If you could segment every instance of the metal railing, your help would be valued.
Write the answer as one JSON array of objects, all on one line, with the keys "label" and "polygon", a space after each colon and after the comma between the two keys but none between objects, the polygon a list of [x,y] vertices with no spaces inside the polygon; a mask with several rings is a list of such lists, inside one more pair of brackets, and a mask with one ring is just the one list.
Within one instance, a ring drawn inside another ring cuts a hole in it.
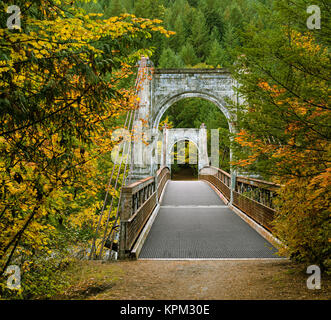
[{"label": "metal railing", "polygon": [[209,166],[211,167],[205,167],[200,170],[199,175],[199,179],[202,179],[208,181],[212,184],[224,195],[226,199],[230,201],[231,195],[231,175],[228,173],[218,168]]},{"label": "metal railing", "polygon": [[170,170],[166,167],[162,167],[157,171],[156,175],[140,180],[122,188],[121,206],[120,223],[121,227],[120,236],[120,257],[122,258],[126,257],[132,248],[153,211],[157,204],[166,182],[170,177]]},{"label": "metal railing", "polygon": [[206,167],[200,170],[199,177],[211,183],[224,195],[227,200],[231,201],[231,204],[239,209],[265,228],[272,232],[272,224],[275,214],[275,210],[274,201],[277,195],[277,190],[279,189],[280,185],[269,182],[251,178],[239,176],[231,178],[230,174],[220,169],[213,167]]},{"label": "metal railing", "polygon": [[235,182],[235,187],[233,191],[233,205],[234,205],[268,230],[272,232],[272,220],[274,219],[275,213],[274,201],[277,194],[277,190],[280,186],[276,184],[269,182],[256,179],[238,176]]},{"label": "metal railing", "polygon": [[157,171],[156,175],[157,179],[157,190],[158,200],[160,200],[161,195],[165,185],[167,181],[171,179],[170,171],[168,167],[162,167]]}]

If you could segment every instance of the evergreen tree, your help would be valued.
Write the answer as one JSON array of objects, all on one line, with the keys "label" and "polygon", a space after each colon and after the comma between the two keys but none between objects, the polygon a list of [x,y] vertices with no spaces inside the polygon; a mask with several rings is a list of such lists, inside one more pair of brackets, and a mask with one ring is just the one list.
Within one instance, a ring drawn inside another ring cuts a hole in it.
[{"label": "evergreen tree", "polygon": [[240,38],[236,28],[234,27],[230,24],[227,24],[225,32],[222,41],[222,58],[224,61],[224,66],[228,66],[232,64],[236,58],[237,57],[236,50],[236,49],[240,50]]},{"label": "evergreen tree", "polygon": [[140,17],[154,19],[163,19],[164,13],[165,13],[165,9],[163,5],[162,6],[162,1],[158,0],[137,0],[136,2],[135,0],[134,12],[137,17]]},{"label": "evergreen tree", "polygon": [[182,16],[180,14],[175,21],[173,32],[174,31],[177,33],[172,37],[170,39],[171,46],[174,50],[178,51],[185,43],[186,39],[185,29]]},{"label": "evergreen tree", "polygon": [[207,47],[208,39],[208,27],[207,29],[205,18],[202,12],[198,10],[196,10],[194,15],[193,18],[192,24],[190,41],[191,41],[194,47],[198,57],[204,59],[204,58],[208,53],[208,45]]},{"label": "evergreen tree", "polygon": [[224,50],[221,46],[217,40],[214,40],[210,48],[210,52],[206,60],[207,64],[212,66],[215,67],[222,67],[226,64],[225,59],[226,59]]},{"label": "evergreen tree", "polygon": [[122,0],[122,5],[125,10],[125,12],[131,13],[133,12],[134,4],[135,1],[133,0]]},{"label": "evergreen tree", "polygon": [[238,5],[233,5],[231,9],[230,10],[229,21],[233,27],[234,26],[237,29],[242,29],[243,25],[243,21],[244,19],[240,9]]},{"label": "evergreen tree", "polygon": [[213,42],[215,40],[219,42],[221,41],[221,35],[219,31],[216,27],[213,27],[210,35],[210,41]]},{"label": "evergreen tree", "polygon": [[208,32],[211,32],[213,28],[217,29],[217,31],[221,34],[223,30],[223,21],[222,12],[220,9],[220,1],[210,0],[200,0],[199,3],[199,8],[203,13],[206,19],[206,23],[208,28]]},{"label": "evergreen tree", "polygon": [[118,16],[122,13],[124,12],[124,8],[123,8],[121,0],[112,0],[110,4],[109,9],[107,10],[109,14],[109,16]]},{"label": "evergreen tree", "polygon": [[162,68],[183,68],[184,66],[184,64],[181,58],[182,57],[177,56],[175,52],[170,48],[168,48],[163,50],[159,61],[159,67]]},{"label": "evergreen tree", "polygon": [[186,66],[192,66],[196,65],[199,61],[195,53],[195,51],[191,43],[189,41],[186,45],[182,46],[180,53],[180,57],[181,57]]},{"label": "evergreen tree", "polygon": [[138,17],[146,18],[148,14],[148,12],[147,14],[146,0],[136,0],[135,3],[134,10],[134,14]]},{"label": "evergreen tree", "polygon": [[164,17],[165,12],[165,8],[162,3],[162,0],[147,0],[147,13],[149,18],[152,19],[163,19]]}]

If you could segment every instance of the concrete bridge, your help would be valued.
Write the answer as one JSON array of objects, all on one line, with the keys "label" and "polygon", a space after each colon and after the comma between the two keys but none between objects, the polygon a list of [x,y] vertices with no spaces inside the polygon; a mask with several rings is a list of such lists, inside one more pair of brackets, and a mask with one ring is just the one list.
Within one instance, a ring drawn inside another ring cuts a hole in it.
[{"label": "concrete bridge", "polygon": [[[179,129],[158,131],[160,120],[165,111],[175,102],[187,97],[199,97],[215,103],[227,118],[230,131],[234,132],[235,115],[227,106],[228,100],[239,102],[233,87],[237,85],[227,70],[221,69],[212,70],[208,69],[154,70],[151,61],[144,57],[140,62],[137,85],[140,102],[134,124],[134,132],[139,136],[132,145],[131,162],[131,184],[123,186],[121,195],[119,254],[120,258],[169,259],[221,259],[278,258],[275,254],[279,242],[272,236],[272,223],[275,213],[273,201],[279,186],[268,182],[236,175],[233,171],[228,173],[217,167],[219,162],[208,157],[206,128],[202,125],[200,129]],[[174,144],[187,139],[195,144],[198,151],[199,181],[171,181],[171,152]],[[141,143],[142,138],[146,143]]]}]

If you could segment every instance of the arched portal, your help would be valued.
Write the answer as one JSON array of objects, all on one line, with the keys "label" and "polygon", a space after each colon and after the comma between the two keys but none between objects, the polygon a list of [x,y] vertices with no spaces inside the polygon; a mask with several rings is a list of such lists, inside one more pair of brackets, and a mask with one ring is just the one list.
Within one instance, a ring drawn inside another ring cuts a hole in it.
[{"label": "arched portal", "polygon": [[[227,101],[230,100],[236,102],[238,98],[234,90],[236,83],[227,69],[154,69],[148,58],[144,57],[140,60],[138,74],[148,75],[140,79],[138,94],[140,99],[138,113],[135,120],[136,123],[135,128],[143,128],[151,132],[149,144],[152,145],[157,141],[163,140],[158,127],[162,116],[169,107],[181,99],[190,98],[201,98],[209,101],[215,104],[225,116],[228,122],[230,132],[234,132],[234,124],[235,116],[230,109],[227,108]],[[154,174],[158,167],[157,160],[157,156],[149,155],[146,158],[151,160],[148,164],[140,165],[133,164],[132,179],[137,180]],[[132,150],[133,155],[139,149],[134,146]]]},{"label": "arched portal", "polygon": [[171,180],[197,180],[199,169],[199,157],[201,153],[199,149],[199,145],[194,141],[186,139],[178,140],[173,143],[173,145],[168,147],[167,158],[171,159],[171,163],[166,166],[170,169]]},{"label": "arched portal", "polygon": [[[163,132],[163,153],[161,163],[171,168],[173,160],[172,154],[173,150],[175,144],[184,141],[191,141],[196,147],[198,151],[197,160],[198,168],[201,169],[205,166],[208,166],[209,164],[207,149],[207,136],[206,129],[203,124],[200,129],[196,129],[192,128],[186,129],[182,128],[170,129],[165,128]],[[182,152],[185,151],[185,146],[181,145],[181,149],[184,147],[184,150],[179,150]]]},{"label": "arched portal", "polygon": [[155,115],[152,121],[153,125],[152,125],[154,129],[158,129],[160,121],[162,117],[169,107],[170,107],[177,102],[183,99],[192,98],[200,98],[208,101],[216,105],[226,118],[228,123],[229,129],[231,133],[233,132],[232,117],[230,112],[225,106],[225,101],[221,98],[217,98],[210,94],[198,92],[186,92],[173,96],[172,96],[165,101],[161,101],[159,106],[154,107],[159,111]]},{"label": "arched portal", "polygon": [[234,90],[236,83],[227,69],[156,69],[151,80],[150,97],[151,102],[150,109],[150,124],[153,128],[157,128],[159,121],[166,110],[173,104],[181,99],[190,98],[201,98],[209,101],[213,103],[218,107],[228,120],[230,132],[233,132],[233,124],[234,116],[231,111],[227,107],[227,99],[236,102],[238,98]]},{"label": "arched portal", "polygon": [[169,156],[173,150],[175,145],[180,142],[184,142],[187,141],[193,144],[197,150],[198,154],[200,151],[199,146],[196,141],[194,141],[188,138],[183,138],[181,139],[180,139],[173,141],[172,145],[169,145],[167,149],[167,155]]}]

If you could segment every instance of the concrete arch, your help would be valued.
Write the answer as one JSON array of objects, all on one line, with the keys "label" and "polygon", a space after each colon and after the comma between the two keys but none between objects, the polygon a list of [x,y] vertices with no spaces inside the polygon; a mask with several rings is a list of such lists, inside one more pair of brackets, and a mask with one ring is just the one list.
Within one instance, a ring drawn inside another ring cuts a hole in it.
[{"label": "concrete arch", "polygon": [[232,133],[233,129],[231,117],[229,110],[225,107],[226,105],[225,101],[220,97],[215,97],[212,93],[200,92],[191,91],[187,92],[183,92],[173,95],[169,99],[169,97],[164,99],[156,106],[154,106],[154,109],[157,110],[153,123],[153,128],[158,128],[161,119],[163,115],[169,107],[178,101],[188,98],[200,98],[211,102],[215,104],[219,109],[223,113],[227,120],[230,132]]}]

